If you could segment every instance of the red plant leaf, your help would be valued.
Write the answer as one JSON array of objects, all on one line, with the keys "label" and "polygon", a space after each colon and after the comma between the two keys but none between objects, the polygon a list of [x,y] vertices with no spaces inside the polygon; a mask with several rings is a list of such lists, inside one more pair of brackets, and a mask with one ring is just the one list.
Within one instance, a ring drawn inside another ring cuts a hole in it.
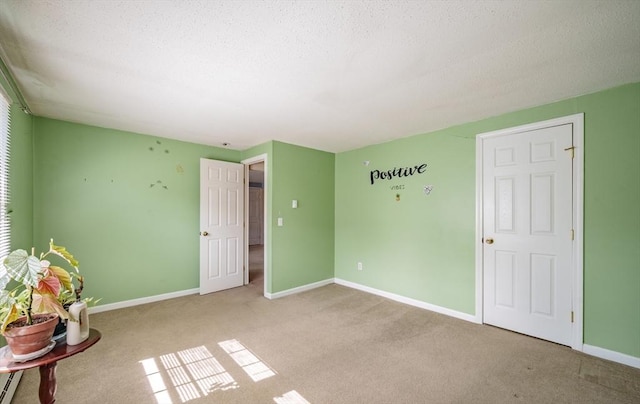
[{"label": "red plant leaf", "polygon": [[61,285],[60,280],[55,276],[50,273],[52,272],[47,269],[45,272],[45,277],[39,280],[37,289],[40,294],[50,294],[56,297],[60,294]]}]

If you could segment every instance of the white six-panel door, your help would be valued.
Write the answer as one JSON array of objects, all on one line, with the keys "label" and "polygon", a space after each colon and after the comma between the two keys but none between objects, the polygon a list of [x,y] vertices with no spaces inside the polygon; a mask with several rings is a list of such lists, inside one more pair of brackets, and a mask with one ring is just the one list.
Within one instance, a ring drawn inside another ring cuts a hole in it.
[{"label": "white six-panel door", "polygon": [[483,268],[483,314],[485,323],[566,345],[572,345],[572,245],[573,241],[572,124],[566,124],[512,134],[485,138],[482,142]]},{"label": "white six-panel door", "polygon": [[244,284],[244,165],[201,158],[200,168],[200,294],[204,294],[240,286]]}]

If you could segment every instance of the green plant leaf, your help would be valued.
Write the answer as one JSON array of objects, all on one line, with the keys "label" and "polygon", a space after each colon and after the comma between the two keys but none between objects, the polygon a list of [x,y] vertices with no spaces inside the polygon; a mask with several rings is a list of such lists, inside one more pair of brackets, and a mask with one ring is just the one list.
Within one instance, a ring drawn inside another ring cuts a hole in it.
[{"label": "green plant leaf", "polygon": [[39,275],[42,269],[40,261],[37,257],[28,255],[27,251],[19,249],[10,253],[6,258],[4,262],[4,265],[10,277],[15,280],[23,284],[33,287],[38,287]]},{"label": "green plant leaf", "polygon": [[[4,289],[10,281],[11,279],[3,263],[1,264],[0,265],[0,290],[1,288],[4,292]],[[4,260],[1,261],[4,262]]]},{"label": "green plant leaf", "polygon": [[5,328],[6,329],[7,325],[18,319],[20,316],[17,309],[15,305],[12,305],[9,309],[8,313],[0,326],[0,331],[4,332]]},{"label": "green plant leaf", "polygon": [[16,300],[12,293],[6,290],[0,290],[0,333],[4,333],[6,326],[7,325],[19,317],[18,312],[16,305]]},{"label": "green plant leaf", "polygon": [[67,251],[65,247],[59,246],[53,244],[53,238],[50,241],[50,252],[51,252],[61,257],[66,261],[72,266],[73,266],[76,271],[78,271],[79,262],[75,259],[71,253]]},{"label": "green plant leaf", "polygon": [[15,304],[15,299],[11,293],[9,291],[5,290],[1,290],[0,293],[0,307],[7,307],[12,305]]}]

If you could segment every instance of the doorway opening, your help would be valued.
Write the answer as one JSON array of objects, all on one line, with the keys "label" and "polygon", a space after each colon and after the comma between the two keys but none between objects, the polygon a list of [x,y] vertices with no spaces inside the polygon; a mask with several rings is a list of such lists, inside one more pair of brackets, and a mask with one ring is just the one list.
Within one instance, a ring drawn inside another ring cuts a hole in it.
[{"label": "doorway opening", "polygon": [[242,161],[245,167],[245,249],[245,285],[255,289],[260,294],[266,297],[268,272],[265,265],[267,250],[265,246],[267,242],[267,213],[266,206],[267,184],[267,156],[266,154]]}]

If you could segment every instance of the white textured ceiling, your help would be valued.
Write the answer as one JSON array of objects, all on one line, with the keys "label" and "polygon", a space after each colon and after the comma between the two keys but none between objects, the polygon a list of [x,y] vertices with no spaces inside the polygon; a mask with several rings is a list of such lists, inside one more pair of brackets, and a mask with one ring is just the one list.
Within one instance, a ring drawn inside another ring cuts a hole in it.
[{"label": "white textured ceiling", "polygon": [[343,151],[426,132],[640,80],[640,0],[474,1],[403,1],[399,0],[339,1],[46,1],[0,0],[0,56],[6,63],[35,115],[212,145],[229,142],[232,149],[244,149],[273,139],[333,152]]}]

